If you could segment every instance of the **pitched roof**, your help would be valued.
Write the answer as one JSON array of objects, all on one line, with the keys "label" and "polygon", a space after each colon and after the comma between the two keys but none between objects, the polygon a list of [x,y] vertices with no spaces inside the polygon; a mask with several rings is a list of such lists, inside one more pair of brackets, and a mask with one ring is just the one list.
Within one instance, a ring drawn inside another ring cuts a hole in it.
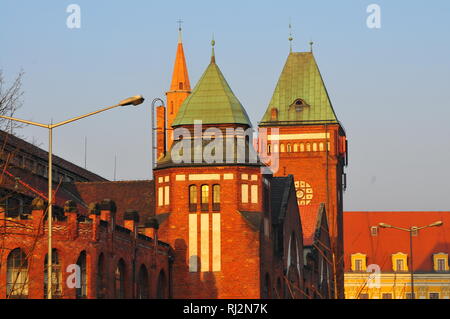
[{"label": "pitched roof", "polygon": [[[265,113],[261,121],[261,125],[268,124],[292,124],[292,122],[312,124],[315,123],[321,123],[338,122],[321,75],[312,52],[291,52],[288,57],[277,84],[271,100]],[[272,110],[274,107],[278,113],[277,120],[272,119]],[[302,104],[297,109],[295,102],[300,99]]]},{"label": "pitched roof", "polygon": [[398,227],[409,228],[413,226],[423,226],[428,225],[436,221],[443,221],[443,226],[420,230],[417,237],[413,236],[414,262],[414,271],[423,272],[428,272],[433,271],[433,254],[442,252],[446,253],[450,253],[450,211],[430,211],[426,212],[422,211],[405,211],[389,212],[385,211],[371,212],[344,212],[344,239],[345,271],[351,271],[351,267],[350,262],[352,254],[359,253],[366,254],[367,258],[366,263],[379,265],[382,271],[389,272],[393,272],[391,255],[400,252],[410,255],[409,234],[405,231],[393,229],[382,229],[378,228],[378,233],[375,237],[371,235],[371,226],[376,226],[381,222]]},{"label": "pitched roof", "polygon": [[183,103],[172,125],[172,126],[189,125],[193,125],[195,120],[201,120],[203,124],[242,124],[252,126],[247,114],[242,105],[234,94],[215,61],[214,54],[210,63],[192,92],[189,96]]},{"label": "pitched roof", "polygon": [[[47,164],[48,160],[48,152],[24,140],[6,132],[0,129],[0,143],[9,145],[13,149],[18,149],[17,155],[23,152],[33,156],[37,157]],[[53,159],[52,162],[53,166],[57,166],[79,176],[89,181],[106,181],[108,180],[92,172],[74,164],[60,157],[53,155]]]},{"label": "pitched roof", "polygon": [[322,227],[322,222],[323,214],[325,214],[325,209],[323,204],[311,204],[313,205],[308,205],[300,207],[300,213],[302,225],[304,245],[307,246],[312,246],[319,235]]},{"label": "pitched roof", "polygon": [[[110,199],[115,202],[117,209],[116,217],[119,224],[122,223],[124,214],[127,209],[132,209],[139,212],[140,220],[140,224],[144,224],[147,220],[147,218],[154,215],[154,181],[150,180],[139,180],[137,181],[96,182],[63,183],[63,188],[73,196],[81,199],[84,203],[89,204],[93,202],[99,202],[105,199]],[[82,207],[78,207],[81,213],[85,213],[87,211]]]}]

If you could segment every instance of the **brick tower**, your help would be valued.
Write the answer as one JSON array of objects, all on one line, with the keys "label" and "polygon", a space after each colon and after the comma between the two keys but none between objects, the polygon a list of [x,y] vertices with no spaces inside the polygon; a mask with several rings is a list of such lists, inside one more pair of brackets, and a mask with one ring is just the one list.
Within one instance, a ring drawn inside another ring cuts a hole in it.
[{"label": "brick tower", "polygon": [[[251,136],[247,138],[243,133],[251,124],[246,112],[232,91],[215,61],[214,46],[211,61],[195,88],[183,103],[172,123],[175,139],[171,147],[159,161],[154,171],[156,202],[156,217],[160,225],[158,236],[174,248],[175,254],[173,269],[173,298],[259,298],[261,294],[261,246],[259,228],[255,231],[251,227],[253,221],[259,220],[263,211],[263,192],[264,182],[258,161],[251,163],[248,159],[241,163],[234,151],[228,157],[228,143],[245,143],[245,159],[249,158]],[[182,138],[178,136],[178,129],[184,130]],[[202,121],[202,127],[198,129],[197,121]],[[213,161],[204,154],[211,154]],[[180,161],[179,156],[185,159]]]},{"label": "brick tower", "polygon": [[191,88],[188,73],[184,52],[182,40],[182,30],[179,26],[179,32],[177,49],[171,84],[170,89],[166,94],[167,104],[166,112],[167,112],[166,122],[167,132],[167,146],[169,150],[173,140],[172,124],[182,104],[191,92]]},{"label": "brick tower", "polygon": [[[334,256],[334,262],[329,266],[335,268],[338,296],[343,298],[343,193],[346,181],[344,168],[347,164],[347,143],[345,131],[336,116],[319,70],[312,52],[295,52],[291,51],[283,69],[268,107],[259,125],[260,129],[267,129],[267,140],[266,149],[267,153],[279,153],[279,170],[273,174],[279,176],[294,175],[297,198],[300,210],[305,212],[317,209],[322,202],[326,205]],[[269,133],[272,128],[279,129],[278,133]]]}]

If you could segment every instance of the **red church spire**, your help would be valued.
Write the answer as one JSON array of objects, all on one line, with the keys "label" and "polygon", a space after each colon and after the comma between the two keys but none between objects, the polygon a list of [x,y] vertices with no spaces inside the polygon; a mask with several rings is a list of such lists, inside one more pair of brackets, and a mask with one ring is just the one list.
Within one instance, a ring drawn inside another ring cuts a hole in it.
[{"label": "red church spire", "polygon": [[184,52],[182,40],[182,36],[181,21],[179,21],[180,24],[179,29],[179,33],[176,57],[174,67],[170,89],[170,91],[166,92],[167,102],[167,117],[167,149],[170,149],[173,139],[173,135],[172,124],[181,106],[181,105],[191,92],[191,88],[188,73]]}]

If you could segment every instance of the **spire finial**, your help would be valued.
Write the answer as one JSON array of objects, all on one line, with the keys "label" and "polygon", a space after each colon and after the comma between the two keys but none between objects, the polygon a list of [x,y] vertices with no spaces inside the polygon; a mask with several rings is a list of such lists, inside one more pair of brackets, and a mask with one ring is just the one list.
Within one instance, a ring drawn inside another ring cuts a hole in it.
[{"label": "spire finial", "polygon": [[177,19],[178,27],[179,34],[178,39],[178,43],[182,43],[182,24],[183,22],[180,18],[178,21]]},{"label": "spire finial", "polygon": [[313,50],[313,46],[314,42],[313,43],[312,38],[309,43],[310,47],[310,51],[312,54]]},{"label": "spire finial", "polygon": [[292,32],[292,28],[290,18],[289,21],[289,37],[288,39],[290,43],[290,52],[292,52],[292,43],[293,39]]},{"label": "spire finial", "polygon": [[215,54],[214,47],[215,45],[214,34],[213,32],[212,37],[211,43],[212,49],[211,63],[215,63]]}]

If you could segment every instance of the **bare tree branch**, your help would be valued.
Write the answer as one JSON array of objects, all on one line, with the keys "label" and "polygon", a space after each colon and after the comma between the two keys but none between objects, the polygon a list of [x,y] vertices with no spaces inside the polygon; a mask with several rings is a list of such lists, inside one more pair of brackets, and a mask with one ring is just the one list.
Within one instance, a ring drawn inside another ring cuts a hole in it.
[{"label": "bare tree branch", "polygon": [[[23,98],[24,92],[22,89],[22,82],[24,74],[24,71],[20,71],[14,81],[9,85],[7,83],[3,75],[2,69],[0,71],[0,115],[9,116],[13,116],[17,111],[23,104]],[[18,128],[23,127],[23,125],[17,122],[7,120],[3,119],[0,119],[0,129],[8,132],[14,135],[14,130]]]}]

